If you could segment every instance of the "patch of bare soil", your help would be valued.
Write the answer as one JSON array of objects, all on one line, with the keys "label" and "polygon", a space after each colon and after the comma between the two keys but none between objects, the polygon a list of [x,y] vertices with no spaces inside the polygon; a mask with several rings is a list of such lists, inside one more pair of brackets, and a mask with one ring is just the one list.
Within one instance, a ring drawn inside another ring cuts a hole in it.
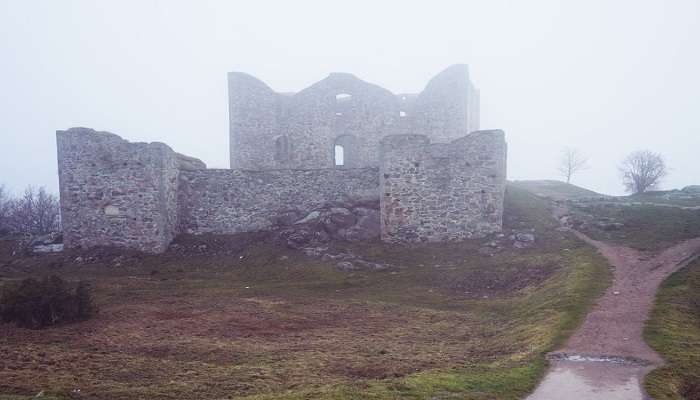
[{"label": "patch of bare soil", "polygon": [[559,352],[572,354],[617,356],[645,360],[652,364],[659,364],[663,362],[662,358],[645,343],[642,337],[644,324],[647,319],[653,303],[657,289],[664,279],[691,260],[700,250],[700,238],[684,241],[656,254],[644,253],[627,247],[613,245],[594,240],[581,233],[575,232],[579,238],[596,247],[614,268],[613,283],[585,320],[583,324]]}]

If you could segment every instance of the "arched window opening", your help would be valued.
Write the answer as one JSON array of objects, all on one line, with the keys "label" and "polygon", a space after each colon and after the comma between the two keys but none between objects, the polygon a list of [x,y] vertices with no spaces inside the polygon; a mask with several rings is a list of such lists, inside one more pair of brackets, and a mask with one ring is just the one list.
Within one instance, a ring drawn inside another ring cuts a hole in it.
[{"label": "arched window opening", "polygon": [[336,144],[334,149],[335,151],[335,158],[334,156],[335,162],[335,166],[344,166],[345,164],[344,155],[345,157],[345,150],[343,146],[338,144]]},{"label": "arched window opening", "polygon": [[289,141],[287,136],[279,136],[275,141],[275,161],[283,163],[289,161]]}]

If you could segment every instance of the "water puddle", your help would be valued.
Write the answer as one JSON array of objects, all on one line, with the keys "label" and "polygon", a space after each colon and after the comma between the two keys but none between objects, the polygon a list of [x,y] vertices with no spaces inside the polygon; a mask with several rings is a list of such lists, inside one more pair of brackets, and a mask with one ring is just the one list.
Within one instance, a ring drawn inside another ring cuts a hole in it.
[{"label": "water puddle", "polygon": [[648,399],[642,388],[643,377],[650,367],[621,362],[612,362],[603,358],[594,360],[587,357],[574,358],[553,361],[547,374],[535,392],[529,396],[526,400],[557,400],[561,399],[572,400],[644,400]]}]

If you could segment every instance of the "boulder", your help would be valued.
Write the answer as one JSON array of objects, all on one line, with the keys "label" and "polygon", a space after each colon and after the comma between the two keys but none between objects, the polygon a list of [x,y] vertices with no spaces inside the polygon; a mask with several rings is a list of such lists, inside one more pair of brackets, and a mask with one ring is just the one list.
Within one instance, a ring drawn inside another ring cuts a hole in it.
[{"label": "boulder", "polygon": [[34,237],[32,239],[30,242],[30,246],[47,245],[62,243],[62,234],[59,232],[52,232],[47,234]]},{"label": "boulder", "polygon": [[345,232],[345,239],[351,241],[360,241],[378,238],[380,234],[380,216],[379,211],[375,210],[374,211],[365,215],[360,217],[355,225],[349,228]]},{"label": "boulder", "polygon": [[36,245],[32,247],[32,252],[35,253],[46,253],[59,252],[63,251],[64,247],[65,246],[61,243],[56,243],[58,244]]},{"label": "boulder", "polygon": [[296,224],[308,224],[306,223],[316,222],[321,216],[321,212],[317,210],[313,211],[308,214],[302,219],[294,223]]},{"label": "boulder", "polygon": [[535,242],[536,238],[534,234],[530,233],[517,233],[515,236],[515,240],[519,242],[530,243],[531,243]]},{"label": "boulder", "polygon": [[336,264],[336,268],[340,271],[347,272],[356,270],[357,268],[352,262],[346,261],[341,261]]},{"label": "boulder", "polygon": [[273,222],[278,226],[288,226],[292,225],[299,220],[300,216],[299,211],[295,210],[285,210],[278,213]]},{"label": "boulder", "polygon": [[[340,229],[348,228],[354,225],[357,221],[357,217],[346,209],[333,208],[330,215],[329,215],[324,218],[324,226],[328,232],[335,232]],[[346,212],[333,212],[333,210],[343,210]]]}]

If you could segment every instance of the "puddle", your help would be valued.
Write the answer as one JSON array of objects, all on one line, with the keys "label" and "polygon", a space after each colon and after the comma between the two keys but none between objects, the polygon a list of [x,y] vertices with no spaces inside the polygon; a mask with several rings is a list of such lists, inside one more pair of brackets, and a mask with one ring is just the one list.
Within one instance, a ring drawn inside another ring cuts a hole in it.
[{"label": "puddle", "polygon": [[529,396],[526,400],[556,400],[560,399],[575,400],[648,400],[641,387],[643,378],[649,367],[619,363],[580,359],[582,360],[565,360],[552,362],[551,366],[547,374],[534,393]]}]

